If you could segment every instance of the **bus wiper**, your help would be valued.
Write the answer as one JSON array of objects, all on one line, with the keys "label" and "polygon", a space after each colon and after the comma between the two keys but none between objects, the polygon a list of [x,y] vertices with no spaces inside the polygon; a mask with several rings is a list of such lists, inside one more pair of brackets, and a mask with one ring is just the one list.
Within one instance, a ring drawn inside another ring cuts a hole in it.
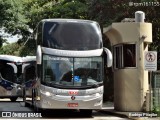
[{"label": "bus wiper", "polygon": [[90,85],[95,88],[99,87],[99,86],[103,85],[103,82],[90,82]]},{"label": "bus wiper", "polygon": [[91,83],[93,84],[91,85],[94,89],[95,88],[99,87],[99,84],[95,83]]}]

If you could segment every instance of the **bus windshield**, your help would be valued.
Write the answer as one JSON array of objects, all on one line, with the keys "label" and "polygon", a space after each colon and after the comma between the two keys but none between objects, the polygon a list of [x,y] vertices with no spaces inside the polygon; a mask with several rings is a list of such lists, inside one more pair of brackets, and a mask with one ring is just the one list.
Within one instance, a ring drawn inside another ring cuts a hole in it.
[{"label": "bus windshield", "polygon": [[5,66],[4,64],[2,68],[0,68],[0,73],[2,78],[0,78],[11,82],[15,82],[14,71],[13,67],[9,65],[5,64]]},{"label": "bus windshield", "polygon": [[89,23],[79,22],[51,22],[47,21],[44,25],[43,36],[43,46],[45,47],[57,49],[68,50],[91,50],[98,49],[102,48],[102,39],[100,29],[98,25],[99,24],[88,22]]},{"label": "bus windshield", "polygon": [[50,86],[55,86],[57,85],[74,87],[79,86],[77,87],[92,86],[101,83],[102,83],[103,79],[102,78],[102,57],[88,57],[82,58],[64,57],[60,57],[49,55],[43,55],[43,75],[42,84],[44,84]]}]

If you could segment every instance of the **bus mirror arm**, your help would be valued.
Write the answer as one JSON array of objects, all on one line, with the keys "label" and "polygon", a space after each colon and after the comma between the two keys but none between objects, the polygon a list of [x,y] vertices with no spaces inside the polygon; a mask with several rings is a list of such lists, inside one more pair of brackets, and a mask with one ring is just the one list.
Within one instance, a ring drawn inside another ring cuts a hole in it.
[{"label": "bus mirror arm", "polygon": [[112,66],[113,58],[112,54],[110,50],[104,47],[104,50],[107,55],[107,67],[111,67]]},{"label": "bus mirror arm", "polygon": [[40,65],[42,61],[42,52],[41,47],[42,46],[38,45],[37,50],[37,54],[36,58],[37,64],[39,64]]}]

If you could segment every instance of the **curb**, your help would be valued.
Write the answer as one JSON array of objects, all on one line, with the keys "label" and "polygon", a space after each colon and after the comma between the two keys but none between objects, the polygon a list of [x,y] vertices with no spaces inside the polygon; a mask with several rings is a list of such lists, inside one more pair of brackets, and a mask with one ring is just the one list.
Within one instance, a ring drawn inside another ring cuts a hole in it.
[{"label": "curb", "polygon": [[119,113],[117,113],[112,110],[98,110],[98,112],[105,113],[106,114],[113,115],[117,117],[125,118],[129,118],[127,115]]}]

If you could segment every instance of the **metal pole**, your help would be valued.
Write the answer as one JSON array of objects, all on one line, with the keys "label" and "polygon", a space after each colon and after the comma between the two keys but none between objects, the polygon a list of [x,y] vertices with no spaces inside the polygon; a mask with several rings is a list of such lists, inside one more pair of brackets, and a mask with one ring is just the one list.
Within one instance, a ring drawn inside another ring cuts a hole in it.
[{"label": "metal pole", "polygon": [[158,99],[157,105],[156,108],[157,106],[160,107],[160,89],[156,90],[158,91],[158,95],[157,93]]},{"label": "metal pole", "polygon": [[152,88],[151,84],[152,78],[152,71],[150,71],[150,78],[149,91],[149,96],[150,94],[149,100],[150,98],[149,102],[150,106],[149,104],[150,109],[149,107],[150,114],[152,110],[152,94],[151,96],[152,92],[151,94],[152,90],[151,92]]}]

